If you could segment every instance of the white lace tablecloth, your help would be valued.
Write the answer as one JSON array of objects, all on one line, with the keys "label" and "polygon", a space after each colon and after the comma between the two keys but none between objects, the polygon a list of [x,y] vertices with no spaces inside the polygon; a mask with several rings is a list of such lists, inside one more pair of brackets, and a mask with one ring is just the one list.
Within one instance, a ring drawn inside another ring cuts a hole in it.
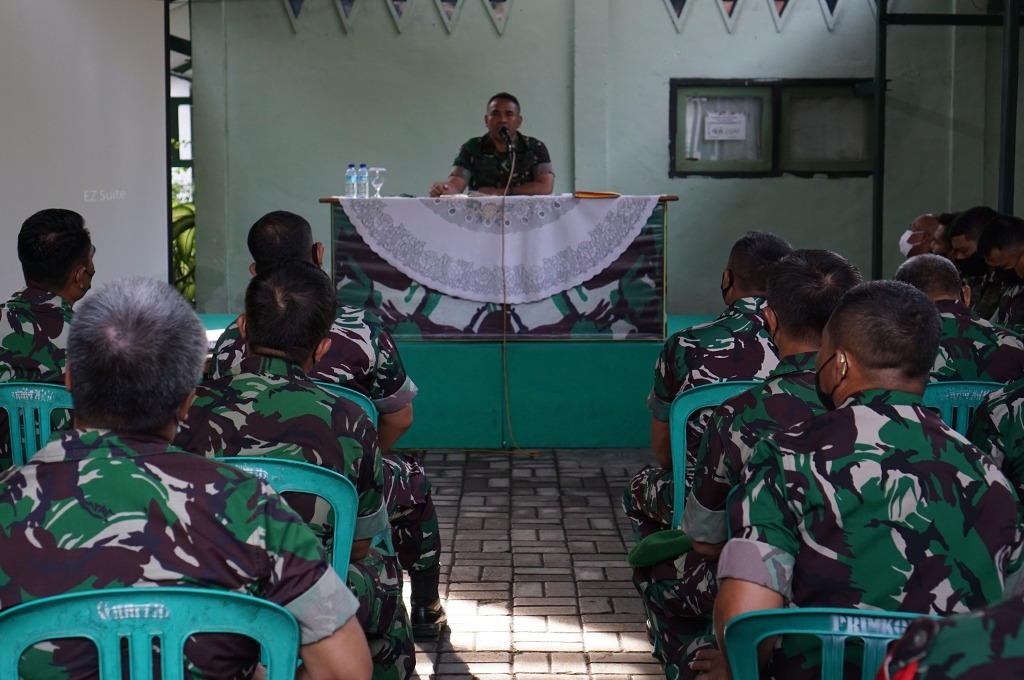
[{"label": "white lace tablecloth", "polygon": [[651,215],[660,196],[626,196],[597,199],[581,199],[565,196],[509,196],[503,205],[500,197],[406,198],[357,199],[337,197],[360,237],[389,264],[419,283],[445,294],[478,302],[523,303],[541,300],[588,281],[612,263],[634,240]]}]

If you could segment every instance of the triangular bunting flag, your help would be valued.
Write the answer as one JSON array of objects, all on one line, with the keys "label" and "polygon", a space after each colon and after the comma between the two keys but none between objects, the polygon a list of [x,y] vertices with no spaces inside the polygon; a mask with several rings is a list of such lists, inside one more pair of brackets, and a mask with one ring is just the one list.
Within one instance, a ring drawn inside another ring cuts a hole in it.
[{"label": "triangular bunting flag", "polygon": [[435,3],[448,32],[451,33],[460,13],[465,0],[434,0]]},{"label": "triangular bunting flag", "polygon": [[403,26],[405,17],[409,10],[408,5],[414,0],[385,0],[396,26],[397,30],[401,33]]},{"label": "triangular bunting flag", "polygon": [[681,32],[684,23],[688,12],[696,0],[665,0],[665,3],[674,24],[677,32]]},{"label": "triangular bunting flag", "polygon": [[716,4],[719,9],[728,31],[731,33],[734,29],[737,19],[741,11],[745,0],[716,0]]},{"label": "triangular bunting flag", "polygon": [[790,15],[786,11],[792,0],[767,0],[777,31],[781,32],[785,20]]},{"label": "triangular bunting flag", "polygon": [[334,0],[334,4],[338,12],[343,28],[346,33],[350,32],[352,24],[354,20],[354,8],[355,0]]},{"label": "triangular bunting flag", "polygon": [[831,32],[834,28],[838,13],[842,4],[843,0],[818,0],[825,18],[828,29]]},{"label": "triangular bunting flag", "polygon": [[483,0],[485,6],[499,34],[503,34],[513,0]]}]

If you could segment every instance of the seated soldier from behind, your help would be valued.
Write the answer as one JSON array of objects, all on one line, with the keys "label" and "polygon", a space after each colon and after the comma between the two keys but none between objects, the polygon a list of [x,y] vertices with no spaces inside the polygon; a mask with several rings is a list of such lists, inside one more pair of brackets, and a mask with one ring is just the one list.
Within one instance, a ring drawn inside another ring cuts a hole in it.
[{"label": "seated soldier from behind", "polygon": [[[724,402],[713,413],[698,451],[692,491],[686,502],[682,528],[693,541],[693,553],[636,569],[635,581],[650,584],[645,602],[659,637],[656,643],[663,649],[666,665],[674,671],[681,669],[696,650],[713,642],[711,635],[692,636],[692,630],[708,630],[717,586],[713,581],[698,592],[687,592],[691,586],[690,573],[713,572],[715,566],[694,569],[696,563],[715,562],[727,536],[724,505],[729,491],[736,483],[756,441],[825,411],[816,395],[813,366],[825,323],[843,294],[862,280],[857,269],[839,254],[821,250],[798,250],[778,261],[768,278],[764,314],[771,337],[779,352],[780,361],[762,385]],[[700,611],[692,611],[690,603],[700,602]]]},{"label": "seated soldier from behind", "polygon": [[[651,439],[657,467],[648,466],[635,475],[623,495],[623,507],[633,526],[634,538],[638,541],[670,526],[672,516],[673,476],[668,420],[671,404],[678,394],[697,386],[732,380],[752,380],[766,378],[779,362],[767,332],[762,311],[767,277],[776,262],[792,251],[789,244],[774,234],[754,231],[748,233],[734,244],[722,275],[721,292],[727,308],[716,320],[675,333],[666,341],[655,367],[654,386],[648,398],[648,405],[652,414]],[[658,603],[675,598],[679,589],[702,594],[701,603],[689,603],[686,610],[701,613],[709,604],[714,577],[706,562],[696,554],[684,558],[695,563],[679,569],[687,574],[686,584],[679,581],[676,568],[671,564],[634,570],[634,582],[649,612],[659,608]],[[686,635],[702,635],[707,627],[702,615],[693,620],[693,630],[668,642],[657,628],[659,620],[649,621],[655,640],[655,655],[665,661],[665,643],[674,648],[685,643]],[[703,427],[710,413],[709,408],[688,423],[686,444],[687,470],[692,470]]]},{"label": "seated soldier from behind", "polygon": [[[503,92],[495,95],[489,100],[484,121],[488,132],[481,137],[470,139],[460,148],[447,181],[434,183],[430,188],[429,195],[435,197],[447,194],[459,194],[468,187],[474,193],[503,196],[507,186],[509,195],[547,195],[553,191],[554,175],[550,155],[544,143],[537,139],[517,133],[523,121],[519,101],[510,94]],[[514,161],[510,153],[506,138],[510,141],[515,152]],[[516,167],[510,182],[509,175],[513,162]]]},{"label": "seated soldier from behind", "polygon": [[[68,328],[73,314],[72,307],[89,290],[95,270],[92,260],[95,251],[81,215],[65,209],[44,209],[26,219],[18,236],[18,252],[26,286],[0,307],[0,382],[21,381],[55,383],[63,383]],[[0,410],[0,470],[10,464],[9,428],[6,411]],[[65,411],[59,411],[55,420],[55,428],[62,429],[71,423]]]},{"label": "seated soldier from behind", "polygon": [[[901,282],[877,281],[859,285],[842,298],[826,327],[816,364],[818,393],[829,411],[758,443],[729,509],[733,532],[719,559],[720,586],[714,617],[719,646],[726,623],[744,612],[783,607],[840,607],[946,615],[978,608],[1001,599],[1019,575],[1022,541],[1020,514],[1013,490],[994,464],[926,408],[921,397],[938,348],[941,327],[935,306],[921,291]],[[820,677],[816,651],[801,645],[802,640],[786,638],[772,654],[772,674],[780,678]],[[701,651],[692,669],[718,672],[725,660],[717,651]]]},{"label": "seated soldier from behind", "polygon": [[[0,552],[0,602],[5,609],[38,598],[109,587],[192,586],[231,591],[264,598],[287,608],[300,623],[303,665],[297,677],[366,679],[371,671],[366,642],[354,615],[358,604],[329,565],[316,537],[268,485],[234,467],[197,457],[170,444],[200,376],[206,352],[205,332],[195,313],[172,287],[150,279],[126,279],[104,286],[79,307],[68,340],[68,387],[73,393],[75,427],[39,451],[28,464],[0,475],[0,524],[5,546]],[[259,647],[242,637],[195,637],[185,646],[186,656],[195,667],[190,678],[250,678],[259,660]],[[97,661],[92,644],[68,638],[22,660],[22,676],[38,678],[58,670],[70,678],[94,677]]]},{"label": "seated soldier from behind", "polygon": [[765,315],[772,340],[778,349],[780,362],[762,385],[726,401],[714,411],[699,448],[692,492],[687,500],[682,527],[694,541],[694,549],[710,558],[717,559],[726,539],[726,501],[729,491],[738,483],[755,445],[762,439],[825,412],[816,392],[814,367],[825,325],[842,296],[861,281],[861,274],[854,265],[837,253],[821,250],[797,250],[779,262],[768,279]]},{"label": "seated soldier from behind", "polygon": [[991,320],[996,312],[1004,287],[985,262],[984,258],[978,251],[978,241],[985,226],[999,214],[987,206],[976,206],[962,212],[952,222],[949,228],[950,250],[948,256],[954,263],[960,273],[963,283],[971,288],[972,292],[970,307],[981,318]]},{"label": "seated soldier from behind", "polygon": [[1024,377],[1000,389],[991,392],[981,403],[972,418],[968,432],[968,439],[989,457],[1001,470],[1014,487],[1023,505],[1024,503]]},{"label": "seated soldier from behind", "polygon": [[[329,334],[330,346],[308,372],[309,379],[340,384],[355,389],[371,398],[378,411],[378,436],[384,456],[384,493],[392,529],[394,546],[401,566],[410,576],[411,585],[412,625],[417,639],[435,637],[446,624],[446,617],[438,594],[440,567],[440,530],[432,498],[430,482],[418,460],[398,452],[390,452],[390,447],[411,427],[416,386],[406,373],[397,346],[378,318],[364,309],[338,304]],[[255,221],[248,234],[248,247],[254,261],[249,267],[252,275],[288,260],[309,262],[322,267],[324,248],[322,243],[314,243],[310,224],[298,214],[276,210]],[[236,371],[247,353],[237,323],[231,324],[216,342],[210,376],[219,378]]]},{"label": "seated soldier from behind", "polygon": [[937,255],[927,254],[910,258],[897,269],[894,279],[912,285],[926,294],[935,304],[940,314],[941,332],[939,352],[930,375],[930,382],[970,380],[1000,382],[1009,382],[1024,377],[1024,343],[1020,336],[979,317],[969,309],[971,290],[961,284],[959,273],[950,261]]},{"label": "seated soldier from behind", "polygon": [[[200,384],[176,442],[180,447],[205,456],[263,455],[313,463],[333,470],[351,479],[359,494],[358,514],[348,581],[360,601],[358,619],[369,641],[376,678],[409,677],[414,671],[414,646],[401,594],[401,579],[395,559],[370,546],[370,539],[388,526],[383,500],[383,470],[376,432],[364,411],[349,400],[326,393],[309,379],[306,372],[331,346],[326,336],[335,312],[333,288],[326,273],[310,263],[293,261],[259,272],[249,283],[245,298],[245,314],[238,319],[248,350],[236,373]],[[319,526],[328,521],[327,509],[307,496],[298,498],[286,496],[303,518]]]},{"label": "seated soldier from behind", "polygon": [[992,270],[996,281],[1002,285],[1002,292],[996,310],[991,319],[995,323],[1006,327],[1018,333],[1024,332],[1024,220],[1015,216],[998,215],[987,224],[978,240],[978,252]]}]

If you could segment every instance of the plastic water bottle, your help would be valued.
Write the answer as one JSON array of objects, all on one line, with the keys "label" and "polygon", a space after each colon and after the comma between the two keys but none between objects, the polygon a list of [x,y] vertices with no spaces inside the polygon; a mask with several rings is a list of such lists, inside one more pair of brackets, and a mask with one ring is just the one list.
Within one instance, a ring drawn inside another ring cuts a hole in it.
[{"label": "plastic water bottle", "polygon": [[357,171],[354,164],[349,164],[345,173],[345,197],[354,198],[357,196]]},{"label": "plastic water bottle", "polygon": [[369,175],[367,167],[365,163],[359,165],[356,177],[356,197],[361,198],[369,198]]}]

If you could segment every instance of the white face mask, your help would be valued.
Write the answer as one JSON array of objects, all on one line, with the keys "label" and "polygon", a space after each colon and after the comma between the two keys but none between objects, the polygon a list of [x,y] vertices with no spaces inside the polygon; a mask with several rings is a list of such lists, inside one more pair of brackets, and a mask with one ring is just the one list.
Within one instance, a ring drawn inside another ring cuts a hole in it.
[{"label": "white face mask", "polygon": [[915,244],[910,244],[910,239],[915,232],[907,228],[900,237],[899,246],[900,251],[905,258],[908,258],[911,250]]}]

